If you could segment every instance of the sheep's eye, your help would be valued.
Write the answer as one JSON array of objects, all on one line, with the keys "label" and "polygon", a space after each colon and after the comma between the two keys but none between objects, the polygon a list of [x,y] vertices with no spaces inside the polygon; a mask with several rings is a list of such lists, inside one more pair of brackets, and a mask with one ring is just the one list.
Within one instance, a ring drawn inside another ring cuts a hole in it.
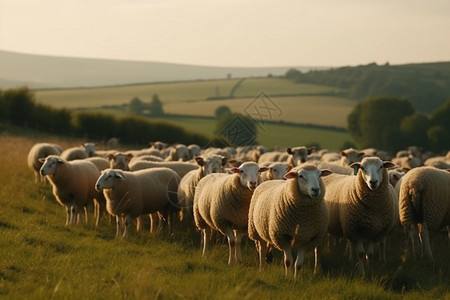
[{"label": "sheep's eye", "polygon": [[305,180],[305,177],[304,176],[300,174],[299,177],[301,179]]}]

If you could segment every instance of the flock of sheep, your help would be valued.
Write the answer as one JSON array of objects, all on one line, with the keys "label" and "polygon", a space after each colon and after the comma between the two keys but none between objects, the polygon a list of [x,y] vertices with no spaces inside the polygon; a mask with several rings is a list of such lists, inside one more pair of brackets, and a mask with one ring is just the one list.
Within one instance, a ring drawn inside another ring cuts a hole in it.
[{"label": "flock of sheep", "polygon": [[95,224],[99,224],[102,215],[106,212],[116,220],[116,238],[127,237],[134,223],[137,231],[142,231],[141,216],[149,215],[151,232],[166,230],[171,233],[173,222],[179,222],[188,230],[200,230],[202,235],[202,255],[206,255],[216,232],[227,237],[229,248],[228,264],[242,262],[241,243],[245,235],[253,241],[258,251],[260,269],[270,260],[273,247],[283,252],[285,272],[296,276],[304,261],[305,251],[314,250],[314,273],[320,269],[320,253],[339,239],[347,241],[350,261],[355,261],[359,274],[365,275],[365,265],[373,258],[375,247],[379,247],[381,261],[386,261],[386,239],[395,228],[402,226],[410,241],[413,256],[416,260],[423,256],[433,260],[429,233],[447,229],[450,224],[450,152],[445,156],[432,156],[422,153],[415,146],[399,152],[392,159],[384,152],[371,149],[359,151],[352,148],[337,152],[304,147],[298,147],[277,151],[262,147],[216,148],[202,149],[196,145],[169,145],[157,141],[145,149],[124,151],[108,150],[96,150],[93,143],[63,150],[57,144],[37,143],[29,150],[28,165],[35,175],[36,183],[48,181],[52,186],[55,198],[66,210],[66,225],[78,224],[83,214],[88,223],[88,206],[93,204]]}]

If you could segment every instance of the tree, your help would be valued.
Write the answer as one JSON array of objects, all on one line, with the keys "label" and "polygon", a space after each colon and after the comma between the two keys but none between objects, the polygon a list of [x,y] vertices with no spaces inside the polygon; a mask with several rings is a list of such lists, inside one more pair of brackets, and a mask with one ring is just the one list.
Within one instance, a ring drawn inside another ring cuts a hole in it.
[{"label": "tree", "polygon": [[137,97],[135,97],[130,101],[129,108],[130,112],[136,115],[140,115],[145,110],[145,106],[141,100]]},{"label": "tree", "polygon": [[257,144],[257,130],[256,123],[249,117],[236,113],[229,113],[227,114],[222,114],[218,120],[216,124],[216,128],[214,133],[223,141],[230,146],[240,146],[253,145]]},{"label": "tree", "polygon": [[409,145],[413,145],[420,146],[424,148],[428,148],[428,142],[427,131],[430,125],[430,121],[426,115],[420,113],[416,113],[412,115],[405,117],[402,121],[400,125],[401,132],[405,139]]},{"label": "tree", "polygon": [[163,107],[163,105],[157,94],[155,94],[152,96],[152,100],[150,103],[148,107],[150,111],[151,115],[159,116],[164,114]]},{"label": "tree", "polygon": [[217,107],[214,113],[217,119],[219,119],[222,115],[226,114],[230,114],[231,112],[230,108],[227,106],[223,105],[218,107]]},{"label": "tree", "polygon": [[348,128],[350,133],[358,143],[361,148],[375,147],[390,151],[397,151],[405,146],[405,141],[402,137],[400,125],[404,118],[411,115],[415,112],[413,107],[410,102],[404,99],[385,97],[369,99],[359,103],[349,115],[347,120],[348,122]]}]

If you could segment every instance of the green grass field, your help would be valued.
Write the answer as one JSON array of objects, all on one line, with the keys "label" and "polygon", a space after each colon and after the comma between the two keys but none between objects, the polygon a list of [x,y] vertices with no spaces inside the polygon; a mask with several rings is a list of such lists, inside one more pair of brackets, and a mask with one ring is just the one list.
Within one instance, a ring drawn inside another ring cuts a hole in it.
[{"label": "green grass field", "polygon": [[46,141],[60,144],[64,148],[80,144],[80,140],[65,140],[35,134],[31,137],[13,136],[4,133],[0,137],[0,163],[2,167],[0,197],[1,210],[0,223],[0,298],[6,299],[267,299],[447,299],[450,295],[450,263],[447,257],[448,249],[446,234],[442,233],[434,237],[435,264],[411,261],[407,257],[408,253],[402,230],[398,228],[388,239],[387,263],[382,265],[374,261],[365,278],[359,277],[344,255],[345,244],[341,244],[322,255],[322,271],[315,277],[312,273],[312,252],[307,253],[305,264],[296,280],[284,276],[281,254],[275,250],[274,263],[262,271],[258,271],[256,251],[252,242],[244,238],[242,264],[230,266],[226,264],[228,252],[227,245],[220,239],[205,259],[200,256],[200,233],[192,229],[189,233],[181,224],[177,224],[173,235],[169,237],[163,234],[133,233],[128,240],[114,240],[115,225],[109,223],[105,215],[97,229],[91,223],[71,227],[65,226],[65,210],[55,202],[50,185],[38,185],[33,182],[33,175],[26,165],[27,152],[36,141]]}]

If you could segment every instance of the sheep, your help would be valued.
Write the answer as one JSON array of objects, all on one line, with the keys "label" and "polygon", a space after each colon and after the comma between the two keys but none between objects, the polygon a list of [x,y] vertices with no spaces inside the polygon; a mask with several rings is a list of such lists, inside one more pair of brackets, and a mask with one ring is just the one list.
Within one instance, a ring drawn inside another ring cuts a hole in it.
[{"label": "sheep", "polygon": [[191,144],[187,146],[189,156],[189,160],[195,159],[195,157],[199,156],[201,154],[201,150],[200,146],[199,146],[195,144]]},{"label": "sheep", "polygon": [[[388,233],[396,226],[396,211],[395,204],[398,200],[394,189],[389,182],[387,170],[395,165],[388,161],[383,162],[379,157],[364,157],[361,162],[356,162],[349,166],[355,170],[356,176],[333,174],[323,178],[326,189],[325,200],[329,209],[329,218],[328,233],[335,237],[343,237],[349,240],[351,247],[351,253],[357,254],[358,270],[361,275],[365,274],[363,258],[372,259],[374,243],[380,242],[381,250],[381,259],[385,262],[385,240]],[[366,241],[368,246],[363,246]]]},{"label": "sheep", "polygon": [[126,153],[116,152],[115,153],[111,153],[107,154],[107,158],[109,159],[109,167],[112,169],[120,169],[126,171],[130,170],[129,169],[129,163],[133,156],[131,153],[125,154]]},{"label": "sheep", "polygon": [[194,213],[194,220],[197,228],[202,231],[203,241],[203,247],[202,256],[206,255],[207,246],[211,235],[211,229],[216,230],[228,238],[229,250],[228,264],[242,262],[242,257],[240,248],[243,235],[247,232],[248,220],[248,211],[251,198],[253,192],[259,183],[259,177],[260,173],[268,169],[265,167],[259,167],[257,163],[253,162],[245,162],[238,168],[236,167],[231,169],[234,174],[214,173],[207,175],[201,179],[197,185],[195,192],[193,209]]},{"label": "sheep", "polygon": [[342,166],[348,166],[355,162],[359,162],[363,158],[365,154],[361,151],[357,151],[356,149],[352,148],[347,148],[349,149],[342,150],[340,153],[341,159],[340,157],[340,162]]},{"label": "sheep", "polygon": [[420,158],[409,155],[408,156],[398,157],[396,157],[391,160],[398,168],[403,168],[410,169],[421,166],[424,164]]},{"label": "sheep", "polygon": [[288,158],[289,154],[285,151],[286,152],[276,151],[271,151],[261,154],[261,155],[258,160],[258,163],[261,164],[268,162],[286,162]]},{"label": "sheep", "polygon": [[193,218],[193,209],[192,209],[195,192],[195,188],[199,181],[205,176],[212,173],[223,173],[225,172],[224,168],[227,163],[227,158],[219,155],[206,155],[202,156],[197,156],[195,159],[199,167],[196,169],[189,172],[184,176],[181,179],[178,189],[178,203],[181,209],[181,220],[185,219],[189,223]]},{"label": "sheep", "polygon": [[85,143],[78,147],[74,147],[66,149],[61,153],[61,158],[67,161],[70,161],[78,159],[84,159],[84,158],[96,156],[95,151],[95,143]]},{"label": "sheep", "polygon": [[287,152],[289,155],[288,159],[288,163],[295,167],[307,161],[308,159],[308,155],[312,153],[315,149],[315,147],[308,147],[300,146],[302,147],[287,148]]},{"label": "sheep", "polygon": [[289,172],[292,167],[286,163],[278,162],[268,162],[263,164],[259,164],[259,165],[268,167],[268,171],[261,174],[261,181],[263,182],[269,180],[284,179],[284,175],[288,172]]},{"label": "sheep", "polygon": [[31,148],[28,153],[27,160],[28,166],[30,170],[34,172],[34,183],[45,182],[45,177],[42,177],[40,173],[40,169],[42,166],[42,162],[39,160],[45,158],[50,155],[60,155],[62,151],[60,146],[55,144],[47,143],[35,143]]},{"label": "sheep", "polygon": [[162,167],[166,167],[171,169],[175,171],[180,177],[181,178],[187,174],[190,171],[194,170],[198,168],[198,165],[193,163],[188,162],[172,161],[157,162],[137,160],[129,163],[131,164],[129,164],[130,171],[135,171],[144,169],[149,168]]},{"label": "sheep", "polygon": [[[87,207],[94,200],[94,205],[98,212],[100,205],[104,200],[102,194],[95,190],[95,183],[100,174],[99,170],[92,162],[81,160],[67,161],[56,155],[50,155],[45,158],[40,160],[43,164],[40,170],[41,175],[46,177],[53,186],[53,193],[58,203],[66,208],[66,225],[71,225],[79,223],[79,218],[82,210],[85,210],[86,223],[88,222]],[[98,225],[100,214],[97,214],[95,223]]]},{"label": "sheep", "polygon": [[430,232],[439,230],[450,224],[450,174],[447,170],[443,170],[427,166],[423,166],[412,169],[403,176],[399,194],[400,222],[404,228],[408,233],[412,243],[412,249],[413,257],[417,259],[419,256],[419,236],[422,244],[423,253],[427,259],[433,260],[433,255],[431,249],[429,236]]},{"label": "sheep", "polygon": [[405,172],[397,169],[392,169],[388,170],[388,175],[390,184],[391,184],[395,189],[397,184],[400,180],[405,174]]},{"label": "sheep", "polygon": [[168,156],[165,159],[165,161],[186,161],[190,160],[188,148],[183,144],[178,144],[174,146],[173,146],[170,148]]},{"label": "sheep", "polygon": [[[328,218],[328,209],[324,200],[325,188],[321,177],[332,173],[328,170],[321,170],[310,164],[303,164],[302,166],[293,169],[285,175],[286,181],[279,180],[264,182],[255,189],[250,204],[248,220],[248,237],[253,240],[259,253],[259,264],[261,269],[263,265],[268,245],[272,245],[284,252],[284,263],[286,276],[291,272],[291,267],[294,266],[294,278],[303,264],[306,247],[312,246],[315,251],[315,262],[314,273],[318,273],[319,263],[318,246],[322,246],[327,234]],[[297,257],[294,265],[292,254],[293,247],[298,247]]]},{"label": "sheep", "polygon": [[427,159],[424,163],[425,166],[430,166],[441,169],[450,169],[450,160],[445,158],[447,157],[445,156],[435,156]]},{"label": "sheep", "polygon": [[[172,170],[167,168],[153,168],[132,172],[115,169],[105,169],[98,178],[94,186],[96,190],[102,191],[106,199],[106,206],[108,213],[116,218],[116,238],[127,238],[130,232],[129,228],[135,218],[137,218],[141,215],[159,212],[167,222],[170,231],[171,213],[175,208],[178,185],[180,181],[180,177]],[[122,214],[126,223],[122,226]],[[137,228],[140,228],[139,223]]]},{"label": "sheep", "polygon": [[160,141],[156,141],[154,142],[150,142],[149,145],[150,145],[150,149],[157,149],[158,151],[162,151],[164,149],[168,146],[166,143]]},{"label": "sheep", "polygon": [[100,172],[101,171],[109,167],[110,165],[110,164],[107,159],[100,157],[89,157],[83,160],[88,161],[89,161],[93,163],[97,168]]}]

